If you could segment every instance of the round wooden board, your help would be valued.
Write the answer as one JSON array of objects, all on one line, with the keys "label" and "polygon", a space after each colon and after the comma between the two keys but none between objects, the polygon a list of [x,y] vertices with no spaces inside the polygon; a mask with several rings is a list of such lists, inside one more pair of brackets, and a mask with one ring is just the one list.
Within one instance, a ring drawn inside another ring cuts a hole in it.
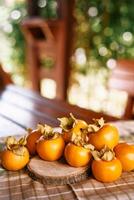
[{"label": "round wooden board", "polygon": [[72,167],[67,164],[64,159],[62,159],[58,161],[51,162],[42,160],[38,157],[33,157],[35,158],[32,158],[27,166],[29,175],[36,180],[37,180],[45,184],[62,185],[67,184],[74,183],[78,182],[82,180],[85,180],[88,176],[89,167],[87,166],[78,168]]}]

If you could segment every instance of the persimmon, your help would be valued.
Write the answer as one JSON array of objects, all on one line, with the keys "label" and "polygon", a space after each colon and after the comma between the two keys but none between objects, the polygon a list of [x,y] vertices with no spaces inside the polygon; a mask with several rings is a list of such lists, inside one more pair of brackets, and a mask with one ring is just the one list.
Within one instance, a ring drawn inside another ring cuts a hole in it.
[{"label": "persimmon", "polygon": [[6,147],[8,147],[4,150],[3,150],[1,158],[1,163],[4,168],[8,170],[15,171],[19,170],[25,167],[29,161],[29,154],[28,150],[25,146],[26,142],[25,138],[21,138],[18,142],[13,136],[12,138],[11,136],[7,138],[6,143]]},{"label": "persimmon", "polygon": [[48,161],[53,161],[57,160],[63,155],[65,144],[63,139],[60,133],[55,133],[52,127],[51,127],[47,125],[45,125],[44,128],[44,132],[42,137],[38,140],[36,148],[37,150],[37,152],[41,159]]},{"label": "persimmon", "polygon": [[65,143],[69,143],[71,136],[72,133],[71,130],[69,131],[64,131],[62,132],[62,136],[65,142]]},{"label": "persimmon", "polygon": [[64,155],[66,160],[69,165],[75,167],[79,167],[86,166],[90,161],[92,156],[89,149],[87,149],[81,146],[78,146],[72,143],[68,143],[65,148]]},{"label": "persimmon", "polygon": [[105,182],[112,182],[116,180],[121,176],[122,170],[122,166],[119,160],[117,159],[115,159],[111,161],[95,160],[93,160],[92,165],[92,172],[94,176],[98,181]]},{"label": "persimmon", "polygon": [[91,166],[93,175],[98,181],[105,182],[112,182],[116,180],[121,176],[122,172],[122,166],[120,160],[116,158],[113,151],[106,147],[106,148],[104,147],[100,152],[98,151],[92,151],[92,156],[93,154],[94,159]]},{"label": "persimmon", "polygon": [[126,143],[120,143],[116,145],[114,149],[115,154],[116,156],[120,161],[122,165],[123,169],[123,171],[130,171],[134,169],[134,146]]},{"label": "persimmon", "polygon": [[28,130],[29,133],[27,137],[27,142],[26,146],[28,149],[31,155],[35,155],[36,153],[36,144],[37,140],[41,137],[42,133],[41,132],[41,127],[40,126],[42,125],[38,124],[37,127],[37,129],[33,130],[29,129],[31,130]]},{"label": "persimmon", "polygon": [[80,133],[82,129],[87,129],[88,125],[87,124],[84,120],[78,119],[75,118],[72,113],[70,113],[70,117],[66,117],[58,118],[58,119],[60,122],[60,126],[62,129],[62,133],[64,141],[67,143],[71,141],[72,134],[79,134],[79,131]]},{"label": "persimmon", "polygon": [[100,123],[99,120],[96,120],[95,124],[91,125],[89,125],[89,143],[95,146],[96,149],[98,150],[102,149],[105,145],[109,147],[111,149],[112,149],[118,144],[119,138],[119,132],[117,128],[113,125],[108,123],[106,124],[103,123],[103,119],[100,119]]},{"label": "persimmon", "polygon": [[70,141],[70,140],[72,132],[73,125],[74,123],[74,118],[73,120],[72,116],[68,117],[66,117],[58,118],[59,122],[60,120],[60,125],[59,126],[61,127],[62,131],[62,136],[66,144],[67,143]]},{"label": "persimmon", "polygon": [[92,156],[90,150],[95,148],[93,146],[93,145],[88,144],[88,135],[87,137],[88,132],[87,130],[88,126],[86,122],[82,120],[78,120],[74,118],[75,122],[74,126],[73,124],[72,132],[70,140],[70,142],[66,145],[64,153],[65,158],[68,164],[74,167],[81,167],[87,165],[90,161]]}]

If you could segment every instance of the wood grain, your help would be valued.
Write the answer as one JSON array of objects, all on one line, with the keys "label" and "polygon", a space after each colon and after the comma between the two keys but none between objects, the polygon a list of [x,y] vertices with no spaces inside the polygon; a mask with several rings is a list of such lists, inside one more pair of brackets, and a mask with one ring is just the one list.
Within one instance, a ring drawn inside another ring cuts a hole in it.
[{"label": "wood grain", "polygon": [[114,121],[118,119],[119,118],[114,118],[110,116],[105,115],[101,113],[97,113],[93,111],[81,108],[77,106],[74,106],[62,101],[58,100],[52,100],[42,97],[37,93],[27,89],[22,88],[18,86],[13,85],[9,85],[4,88],[5,89],[0,90],[0,114],[1,122],[0,126],[2,135],[5,134],[5,135],[9,135],[10,133],[15,135],[22,132],[21,129],[26,130],[26,128],[32,128],[34,129],[37,125],[39,123],[45,123],[50,125],[54,127],[58,127],[59,123],[57,119],[58,117],[69,116],[69,113],[73,113],[76,118],[82,119],[86,121],[87,122],[91,122],[93,117],[94,118],[99,118],[103,116],[106,121]]},{"label": "wood grain", "polygon": [[[80,118],[87,121],[87,122],[91,122],[93,118],[99,118],[103,116],[106,121],[114,121],[118,120],[118,118],[110,116],[106,114],[102,113],[98,113],[93,111],[78,107],[79,106],[70,105],[70,104],[60,100],[52,100],[42,97],[36,93],[22,88],[17,87],[13,87],[12,85],[7,87],[7,92],[9,92],[9,94],[11,90],[12,96],[14,92],[17,96],[17,93],[23,100],[25,96],[25,100],[27,101],[31,101],[34,105],[35,110],[39,110],[37,111],[44,113],[48,113],[50,116],[55,118],[67,115],[71,112],[78,118]],[[27,105],[27,104],[24,103],[23,107]],[[18,101],[14,100],[16,101],[16,104],[18,104]],[[15,97],[18,98],[20,97]]]},{"label": "wood grain", "polygon": [[50,162],[42,160],[38,157],[35,157],[31,159],[27,167],[28,167],[29,175],[33,177],[35,179],[45,184],[61,185],[73,183],[78,182],[87,178],[89,171],[89,166],[82,167],[78,168],[72,167],[67,164],[64,159],[62,159],[58,161]]}]

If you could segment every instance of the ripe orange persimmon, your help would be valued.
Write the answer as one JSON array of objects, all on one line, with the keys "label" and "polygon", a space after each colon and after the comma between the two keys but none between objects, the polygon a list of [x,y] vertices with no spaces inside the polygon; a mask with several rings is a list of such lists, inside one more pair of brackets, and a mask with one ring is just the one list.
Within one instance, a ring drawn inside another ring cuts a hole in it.
[{"label": "ripe orange persimmon", "polygon": [[36,153],[36,143],[37,141],[41,136],[42,135],[40,131],[38,130],[33,130],[28,134],[27,138],[27,142],[26,147],[28,148],[29,152],[31,155],[35,155]]},{"label": "ripe orange persimmon", "polygon": [[19,170],[26,166],[26,165],[29,161],[29,153],[28,149],[24,146],[26,143],[25,138],[21,138],[18,142],[14,137],[8,137],[6,143],[7,149],[6,149],[2,152],[1,159],[1,163],[4,168],[8,170],[15,171]]},{"label": "ripe orange persimmon", "polygon": [[121,175],[122,171],[122,167],[121,162],[117,159],[116,158],[110,161],[98,160],[93,160],[91,168],[92,168],[92,172],[94,176],[98,181],[105,182],[112,182],[118,179]]},{"label": "ripe orange persimmon", "polygon": [[42,158],[44,160],[49,161],[53,161],[57,160],[63,155],[65,144],[63,139],[61,135],[59,135],[55,138],[53,138],[47,139],[43,138],[37,142],[37,147],[36,145],[37,152],[41,159]]},{"label": "ripe orange persimmon", "polygon": [[15,153],[9,150],[4,150],[2,154],[2,157],[1,162],[3,167],[8,170],[15,171],[19,170],[25,167],[28,162],[29,162],[29,153],[26,147],[23,147],[23,155],[18,155]]},{"label": "ripe orange persimmon", "polygon": [[74,167],[79,167],[86,166],[89,162],[92,156],[89,149],[87,149],[81,146],[78,146],[72,143],[68,143],[65,148],[64,155],[66,160],[68,164]]},{"label": "ripe orange persimmon", "polygon": [[134,169],[134,146],[132,145],[130,145],[126,143],[119,143],[119,144],[115,146],[114,151],[116,156],[121,162],[123,169],[123,171],[130,171]]},{"label": "ripe orange persimmon", "polygon": [[118,130],[114,125],[110,124],[104,124],[98,131],[91,133],[89,133],[89,143],[93,145],[98,150],[102,149],[105,145],[111,149],[112,149],[118,144],[119,138],[119,134]]}]

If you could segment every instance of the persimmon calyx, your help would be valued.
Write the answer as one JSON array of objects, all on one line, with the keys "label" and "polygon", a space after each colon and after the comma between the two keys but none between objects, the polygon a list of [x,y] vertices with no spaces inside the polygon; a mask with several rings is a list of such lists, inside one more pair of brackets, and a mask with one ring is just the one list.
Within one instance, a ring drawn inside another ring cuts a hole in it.
[{"label": "persimmon calyx", "polygon": [[80,130],[77,132],[73,132],[72,130],[71,141],[71,142],[78,146],[81,146],[87,149],[91,149],[94,150],[94,146],[88,143],[89,139],[88,135],[86,134],[89,133],[85,130]]},{"label": "persimmon calyx", "polygon": [[91,151],[92,151],[96,148],[91,144],[84,144],[83,147],[90,150]]},{"label": "persimmon calyx", "polygon": [[37,131],[39,131],[42,135],[47,134],[45,135],[50,134],[53,132],[53,128],[51,126],[44,124],[37,124]]},{"label": "persimmon calyx", "polygon": [[53,127],[50,126],[45,124],[38,124],[37,127],[37,129],[42,135],[39,140],[42,139],[56,139],[59,135],[61,133],[55,132],[54,131]]},{"label": "persimmon calyx", "polygon": [[27,143],[26,136],[25,136],[21,138],[20,138],[18,142],[19,145],[21,146],[25,146]]},{"label": "persimmon calyx", "polygon": [[30,133],[34,130],[30,128],[27,128],[27,132]]},{"label": "persimmon calyx", "polygon": [[16,144],[17,146],[17,141],[15,137],[11,136],[10,136],[6,138],[5,144],[8,150],[12,150],[12,146],[13,148]]},{"label": "persimmon calyx", "polygon": [[91,153],[94,159],[97,160],[110,161],[114,159],[115,157],[115,153],[112,151],[114,150],[112,150],[106,146],[103,147],[105,148],[103,148],[99,151],[95,150],[91,151]]},{"label": "persimmon calyx", "polygon": [[104,124],[104,119],[102,118],[98,119],[93,119],[94,123],[93,124],[89,124],[88,127],[88,132],[90,133],[93,132],[91,133],[96,132],[99,130],[99,129],[103,127],[105,123]]},{"label": "persimmon calyx", "polygon": [[83,141],[85,143],[86,142],[87,143],[89,139],[87,135],[87,131],[82,129],[77,130],[77,132],[74,128],[72,131],[71,137],[71,141],[73,142],[78,140],[79,141]]},{"label": "persimmon calyx", "polygon": [[17,141],[15,137],[11,136],[7,137],[7,138],[5,142],[6,146],[7,149],[11,151],[17,155],[23,156],[25,151],[24,145],[25,147],[26,143],[26,136],[25,136],[21,138]]},{"label": "persimmon calyx", "polygon": [[70,113],[70,115],[74,121],[73,125],[73,129],[76,129],[76,131],[80,129],[83,130],[87,129],[88,128],[88,124],[83,120],[78,119],[74,117],[72,113]]},{"label": "persimmon calyx", "polygon": [[18,149],[14,149],[12,150],[14,154],[18,155],[19,156],[24,156],[26,150],[24,146],[20,146]]},{"label": "persimmon calyx", "polygon": [[71,114],[73,113],[70,113],[70,117],[67,117],[57,118],[60,122],[60,126],[62,129],[63,130],[68,132],[68,131],[72,129],[73,125],[75,120],[73,115]]}]

